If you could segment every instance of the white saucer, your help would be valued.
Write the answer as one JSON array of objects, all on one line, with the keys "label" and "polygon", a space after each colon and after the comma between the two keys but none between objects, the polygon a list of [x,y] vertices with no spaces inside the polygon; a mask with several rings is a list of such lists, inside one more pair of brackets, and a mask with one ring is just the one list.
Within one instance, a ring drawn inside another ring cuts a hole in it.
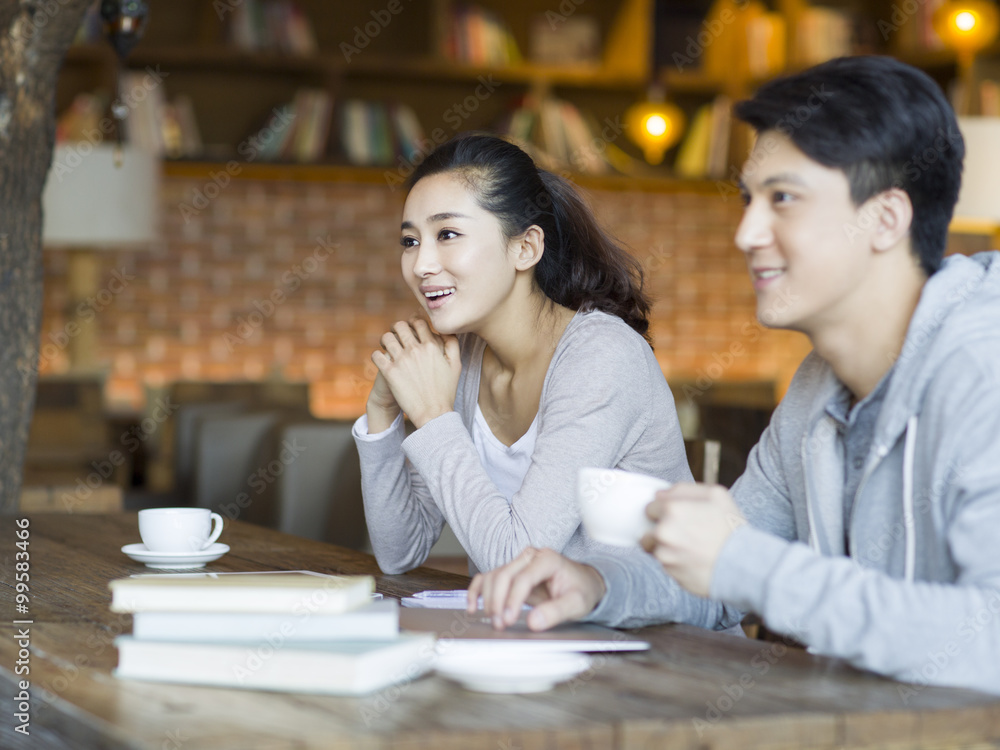
[{"label": "white saucer", "polygon": [[203,550],[195,552],[152,552],[142,543],[129,544],[122,547],[122,552],[138,562],[145,563],[147,567],[159,569],[183,569],[203,567],[206,563],[214,561],[229,551],[230,546],[216,542]]},{"label": "white saucer", "polygon": [[477,650],[465,648],[437,655],[434,667],[443,676],[458,682],[468,690],[493,693],[532,693],[545,691],[554,687],[556,683],[566,680],[586,670],[591,664],[591,658],[585,654],[572,652],[549,652],[541,653],[536,650],[516,653],[509,649],[487,649]]}]

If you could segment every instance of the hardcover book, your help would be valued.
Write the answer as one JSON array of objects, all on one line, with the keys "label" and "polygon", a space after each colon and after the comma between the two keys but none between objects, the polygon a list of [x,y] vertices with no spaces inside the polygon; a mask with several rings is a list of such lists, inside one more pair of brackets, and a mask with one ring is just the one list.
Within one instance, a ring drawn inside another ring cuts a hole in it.
[{"label": "hardcover book", "polygon": [[210,643],[261,643],[280,639],[284,642],[320,642],[330,640],[391,640],[399,635],[398,602],[394,599],[383,599],[339,614],[326,614],[303,611],[296,613],[196,612],[161,612],[147,611],[133,613],[132,635],[141,640],[184,641]]},{"label": "hardcover book", "polygon": [[395,683],[408,681],[422,674],[433,665],[435,637],[427,634],[404,634],[395,639],[383,641],[332,641],[323,643],[243,644],[172,642],[142,640],[131,636],[119,636],[115,641],[119,654],[119,662],[115,674],[117,678],[264,690],[318,693],[334,695],[363,695]]},{"label": "hardcover book", "polygon": [[151,575],[112,580],[109,584],[112,594],[111,610],[115,612],[208,612],[337,613],[346,612],[368,603],[374,590],[374,578],[370,576],[331,576],[304,571],[186,575]]}]

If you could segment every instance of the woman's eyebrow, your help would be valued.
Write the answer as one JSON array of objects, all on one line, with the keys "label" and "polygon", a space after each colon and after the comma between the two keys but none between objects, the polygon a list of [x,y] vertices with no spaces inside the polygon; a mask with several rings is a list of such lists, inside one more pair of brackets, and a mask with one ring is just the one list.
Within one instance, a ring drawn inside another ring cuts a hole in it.
[{"label": "woman's eyebrow", "polygon": [[[467,215],[455,212],[445,212],[432,215],[428,217],[428,222],[433,223],[458,218],[473,218]],[[401,225],[401,230],[410,229],[416,229],[415,225],[409,221],[403,221]]]}]

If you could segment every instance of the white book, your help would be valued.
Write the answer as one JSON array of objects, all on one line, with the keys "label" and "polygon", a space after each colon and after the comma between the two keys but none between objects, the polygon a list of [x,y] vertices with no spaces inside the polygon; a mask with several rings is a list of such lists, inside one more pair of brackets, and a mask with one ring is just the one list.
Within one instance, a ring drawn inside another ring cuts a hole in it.
[{"label": "white book", "polygon": [[263,644],[259,645],[148,641],[122,635],[115,640],[119,656],[118,666],[114,673],[117,678],[250,689],[347,695],[364,695],[395,683],[408,681],[426,672],[433,663],[435,638],[428,634],[406,634],[388,641],[338,641],[319,644]]},{"label": "white book", "polygon": [[179,612],[138,612],[133,614],[132,636],[143,640],[182,641],[209,643],[261,643],[281,640],[285,642],[319,642],[331,640],[391,640],[399,635],[398,601],[394,599],[383,599],[341,614],[316,614],[306,611],[295,614],[285,613]]},{"label": "white book", "polygon": [[164,575],[142,576],[113,580],[109,584],[112,594],[111,610],[115,612],[216,612],[339,613],[351,610],[368,603],[374,590],[374,578],[370,576],[334,576],[303,571],[277,572],[188,575]]}]

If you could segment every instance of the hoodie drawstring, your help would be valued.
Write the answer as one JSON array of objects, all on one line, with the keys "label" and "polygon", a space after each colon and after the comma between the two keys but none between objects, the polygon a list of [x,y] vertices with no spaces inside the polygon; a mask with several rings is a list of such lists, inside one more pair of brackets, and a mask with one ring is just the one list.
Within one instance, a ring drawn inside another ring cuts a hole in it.
[{"label": "hoodie drawstring", "polygon": [[904,580],[913,582],[915,572],[915,553],[916,539],[913,490],[914,460],[918,422],[918,416],[912,415],[907,422],[904,451],[903,476],[903,518],[905,538],[905,549]]}]

